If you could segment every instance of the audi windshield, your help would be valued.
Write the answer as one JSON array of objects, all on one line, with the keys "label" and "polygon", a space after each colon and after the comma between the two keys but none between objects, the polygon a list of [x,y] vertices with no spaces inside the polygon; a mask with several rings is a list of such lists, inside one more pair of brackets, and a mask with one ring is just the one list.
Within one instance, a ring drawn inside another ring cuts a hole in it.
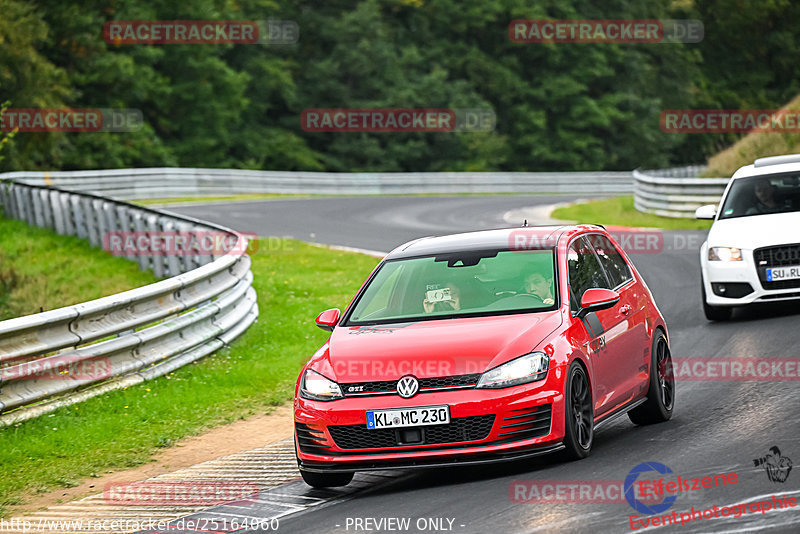
[{"label": "audi windshield", "polygon": [[464,252],[386,261],[375,274],[362,291],[347,319],[348,326],[468,316],[544,311],[555,309],[557,305],[554,254],[553,250],[533,250],[529,251],[502,251]]},{"label": "audi windshield", "polygon": [[746,216],[792,212],[800,211],[800,175],[796,174],[782,175],[759,176],[744,178],[738,178],[732,183],[722,209],[719,219],[726,219]]}]

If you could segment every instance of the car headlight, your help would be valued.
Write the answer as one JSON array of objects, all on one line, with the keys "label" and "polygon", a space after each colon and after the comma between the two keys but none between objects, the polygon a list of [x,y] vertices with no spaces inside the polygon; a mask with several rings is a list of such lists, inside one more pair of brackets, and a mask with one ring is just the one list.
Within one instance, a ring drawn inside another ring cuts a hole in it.
[{"label": "car headlight", "polygon": [[344,397],[338,384],[328,379],[322,375],[308,368],[304,374],[300,386],[300,393],[302,397],[310,400],[327,401],[335,400]]},{"label": "car headlight", "polygon": [[742,255],[740,249],[732,247],[710,247],[708,250],[708,261],[721,261],[725,262],[732,261],[742,261]]},{"label": "car headlight", "polygon": [[479,388],[503,388],[540,380],[546,377],[549,364],[549,359],[547,355],[543,353],[535,352],[517,358],[483,373],[476,387]]}]

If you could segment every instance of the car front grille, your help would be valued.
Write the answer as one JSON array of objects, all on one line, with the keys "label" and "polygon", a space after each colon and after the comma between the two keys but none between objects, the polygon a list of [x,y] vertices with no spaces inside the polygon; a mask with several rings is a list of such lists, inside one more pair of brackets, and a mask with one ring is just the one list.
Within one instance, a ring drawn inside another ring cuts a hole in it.
[{"label": "car front grille", "polygon": [[[445,444],[483,440],[490,434],[496,415],[491,414],[477,416],[453,418],[449,424],[418,427],[413,427],[422,430],[422,439],[419,445]],[[369,429],[362,425],[337,425],[327,427],[335,443],[339,448],[347,450],[362,449],[391,448],[406,446],[401,439],[401,429]]]},{"label": "car front grille", "polygon": [[322,430],[319,430],[303,423],[295,422],[295,426],[298,446],[302,453],[322,455],[328,454],[331,448],[327,443],[327,440]]},{"label": "car front grille", "polygon": [[547,404],[529,408],[513,410],[511,415],[503,418],[500,425],[498,436],[499,439],[510,442],[531,439],[547,435],[550,431],[552,414],[552,404]]},{"label": "car front grille", "polygon": [[[474,388],[477,384],[481,374],[474,374],[458,375],[446,377],[422,378],[418,379],[419,383],[419,393],[442,391],[454,389],[465,389]],[[397,395],[397,380],[391,381],[383,381],[352,383],[344,383],[340,384],[342,390],[345,397],[358,397],[380,395]]]},{"label": "car front grille", "polygon": [[773,281],[767,281],[767,276],[766,272],[767,268],[795,266],[800,266],[800,244],[793,244],[760,248],[754,251],[754,259],[759,280],[764,289],[769,290],[795,288],[800,287],[800,279]]}]

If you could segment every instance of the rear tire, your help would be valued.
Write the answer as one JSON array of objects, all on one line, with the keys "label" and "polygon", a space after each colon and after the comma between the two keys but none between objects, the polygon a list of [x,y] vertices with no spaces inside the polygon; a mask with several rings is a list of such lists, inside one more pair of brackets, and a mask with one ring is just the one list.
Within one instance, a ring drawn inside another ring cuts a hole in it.
[{"label": "rear tire", "polygon": [[646,402],[627,413],[630,419],[634,424],[641,425],[653,424],[666,421],[671,418],[674,406],[675,392],[675,385],[673,364],[666,337],[659,328],[654,337],[651,352],[651,361],[648,393]]},{"label": "rear tire", "polygon": [[336,473],[321,473],[305,471],[301,469],[300,472],[305,483],[310,486],[316,488],[320,488],[339,487],[348,485],[352,480],[354,476],[354,472]]},{"label": "rear tire", "polygon": [[567,374],[565,393],[565,434],[564,443],[565,447],[564,456],[569,460],[576,460],[585,458],[590,454],[593,440],[593,408],[590,384],[585,370],[577,361],[573,361]]},{"label": "rear tire", "polygon": [[705,288],[704,284],[701,279],[703,309],[704,313],[707,319],[711,321],[726,321],[731,318],[733,307],[728,307],[712,306],[707,303]]}]

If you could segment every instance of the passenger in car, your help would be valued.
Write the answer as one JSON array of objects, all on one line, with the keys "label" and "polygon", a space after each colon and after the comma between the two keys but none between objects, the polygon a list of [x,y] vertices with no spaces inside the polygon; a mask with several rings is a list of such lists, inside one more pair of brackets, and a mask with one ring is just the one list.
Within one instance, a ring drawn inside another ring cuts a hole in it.
[{"label": "passenger in car", "polygon": [[426,286],[426,290],[423,305],[424,312],[428,314],[436,312],[449,312],[461,310],[461,292],[459,286],[452,282],[430,285]]}]

